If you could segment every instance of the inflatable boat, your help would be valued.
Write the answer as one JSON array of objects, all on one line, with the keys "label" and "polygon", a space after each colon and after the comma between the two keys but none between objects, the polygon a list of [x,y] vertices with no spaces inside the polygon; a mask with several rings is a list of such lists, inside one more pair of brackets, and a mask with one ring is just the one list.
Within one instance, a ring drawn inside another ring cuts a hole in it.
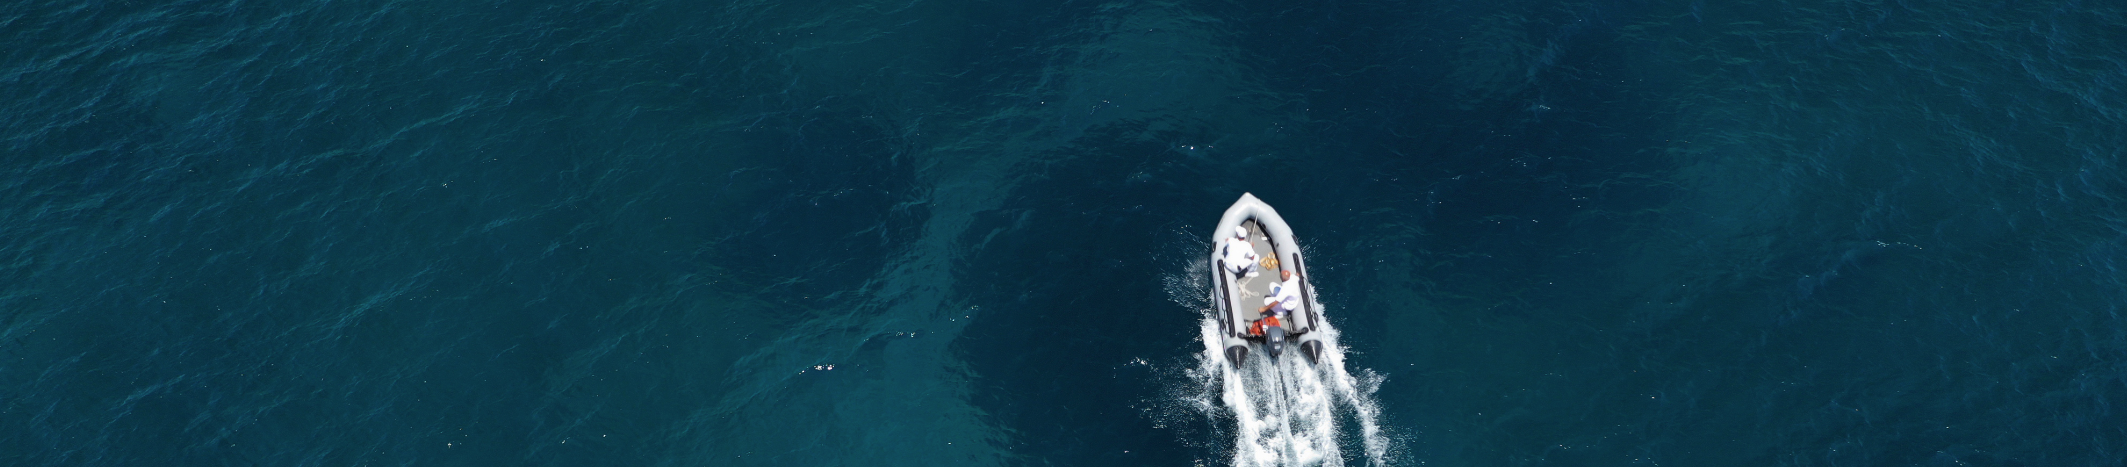
[{"label": "inflatable boat", "polygon": [[1323,323],[1302,256],[1289,227],[1273,208],[1245,192],[1223,215],[1215,231],[1211,254],[1212,294],[1223,352],[1230,363],[1238,367],[1245,361],[1252,348],[1258,348],[1274,361],[1284,353],[1288,345],[1295,346],[1311,365],[1320,358],[1323,344],[1315,332]]}]

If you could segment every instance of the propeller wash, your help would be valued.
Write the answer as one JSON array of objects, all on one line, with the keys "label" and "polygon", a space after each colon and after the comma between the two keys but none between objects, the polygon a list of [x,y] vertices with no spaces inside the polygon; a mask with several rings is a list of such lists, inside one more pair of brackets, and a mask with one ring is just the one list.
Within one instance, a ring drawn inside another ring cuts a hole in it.
[{"label": "propeller wash", "polygon": [[[1221,218],[1209,263],[1211,306],[1199,329],[1205,347],[1194,374],[1208,398],[1220,402],[1212,411],[1230,413],[1235,420],[1232,465],[1239,467],[1270,466],[1341,466],[1353,460],[1374,466],[1387,465],[1389,443],[1379,424],[1379,407],[1372,397],[1382,378],[1370,373],[1363,380],[1347,372],[1335,329],[1323,318],[1292,231],[1272,208],[1250,194],[1244,194]],[[1359,456],[1346,456],[1345,446],[1360,448]],[[1300,359],[1286,355],[1287,347],[1297,347]]]}]

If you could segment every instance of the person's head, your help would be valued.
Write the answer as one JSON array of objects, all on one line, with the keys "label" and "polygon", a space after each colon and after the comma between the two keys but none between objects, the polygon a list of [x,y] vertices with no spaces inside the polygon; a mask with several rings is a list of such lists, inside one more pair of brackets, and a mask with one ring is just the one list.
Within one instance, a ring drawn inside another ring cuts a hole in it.
[{"label": "person's head", "polygon": [[1245,227],[1241,227],[1237,226],[1234,230],[1234,234],[1236,239],[1246,240],[1247,236],[1247,230]]},{"label": "person's head", "polygon": [[1291,280],[1293,275],[1292,271],[1288,270],[1280,270],[1280,276],[1281,280]]}]

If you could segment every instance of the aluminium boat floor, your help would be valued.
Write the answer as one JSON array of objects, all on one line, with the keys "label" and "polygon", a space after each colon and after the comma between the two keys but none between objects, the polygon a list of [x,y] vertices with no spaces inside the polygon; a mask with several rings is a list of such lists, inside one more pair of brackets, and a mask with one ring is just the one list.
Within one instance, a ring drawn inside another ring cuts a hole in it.
[{"label": "aluminium boat floor", "polygon": [[[1237,281],[1240,298],[1235,302],[1237,314],[1243,318],[1252,320],[1258,317],[1257,311],[1262,305],[1262,299],[1270,293],[1270,287],[1279,282],[1277,270],[1263,268],[1259,261],[1252,273],[1242,277]],[[1250,219],[1242,222],[1241,226],[1248,229],[1248,239],[1259,258],[1275,258],[1276,254],[1262,228],[1256,220]],[[1279,264],[1279,269],[1283,268],[1284,264]]]}]

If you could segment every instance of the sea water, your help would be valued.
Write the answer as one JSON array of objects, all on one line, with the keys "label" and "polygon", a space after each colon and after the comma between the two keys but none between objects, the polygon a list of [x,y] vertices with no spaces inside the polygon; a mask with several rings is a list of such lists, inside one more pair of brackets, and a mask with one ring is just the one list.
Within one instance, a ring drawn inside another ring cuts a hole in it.
[{"label": "sea water", "polygon": [[[1317,361],[1310,362],[1291,354],[1273,360],[1259,347],[1238,366],[1224,356],[1224,342],[1212,300],[1208,262],[1191,262],[1165,281],[1172,302],[1202,311],[1197,330],[1203,345],[1186,382],[1169,391],[1176,403],[1167,406],[1170,415],[1197,416],[1212,425],[1232,425],[1230,438],[1208,443],[1232,454],[1226,465],[1245,466],[1316,465],[1392,465],[1389,449],[1396,442],[1380,423],[1380,404],[1373,398],[1383,379],[1377,372],[1348,370],[1337,328],[1326,322],[1309,335],[1322,343],[1323,349]],[[1326,310],[1319,302],[1314,309]]]},{"label": "sea water", "polygon": [[[1083,2],[874,1],[76,2],[25,0],[0,8],[0,465],[2121,465],[2127,439],[2115,405],[2127,395],[2126,285],[2127,153],[2127,14],[2117,2],[1547,1],[1412,3],[1249,1]],[[1301,240],[1336,342],[1330,366],[1222,369],[1204,350],[1196,280],[1219,213],[1245,191],[1277,207]]]}]

